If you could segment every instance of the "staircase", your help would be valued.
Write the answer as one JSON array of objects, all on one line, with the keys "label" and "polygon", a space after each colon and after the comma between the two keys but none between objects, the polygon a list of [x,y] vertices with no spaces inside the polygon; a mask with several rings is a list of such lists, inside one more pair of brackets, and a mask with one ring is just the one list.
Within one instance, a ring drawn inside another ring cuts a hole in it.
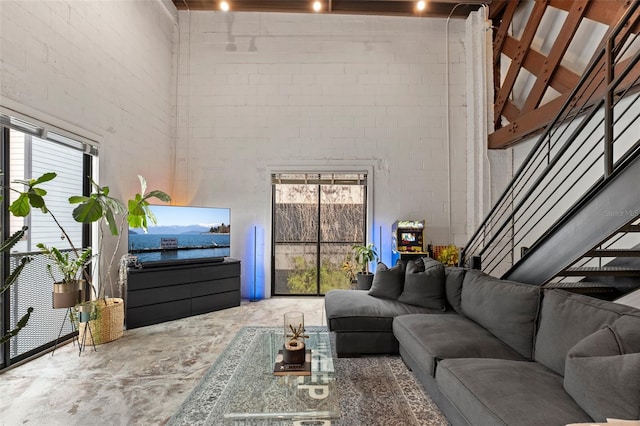
[{"label": "staircase", "polygon": [[584,293],[611,300],[640,287],[640,40],[633,30],[640,25],[640,2],[633,2],[619,23],[596,53],[576,88],[552,123],[541,135],[505,190],[461,253],[461,263],[466,266],[477,267],[490,274],[507,279]]},{"label": "staircase", "polygon": [[638,277],[640,277],[640,244],[637,243],[640,238],[640,226],[636,224],[631,224],[623,227],[615,234],[608,239],[586,253],[569,267],[564,269],[556,275],[553,280],[545,284],[545,287],[562,288],[567,290],[590,295],[601,299],[614,300],[638,288]]}]

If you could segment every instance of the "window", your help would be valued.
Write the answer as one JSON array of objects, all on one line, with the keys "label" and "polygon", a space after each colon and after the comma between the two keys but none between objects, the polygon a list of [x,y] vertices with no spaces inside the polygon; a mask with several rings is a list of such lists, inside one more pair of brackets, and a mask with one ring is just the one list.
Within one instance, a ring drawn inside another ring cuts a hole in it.
[{"label": "window", "polygon": [[29,227],[25,236],[9,253],[4,253],[2,257],[3,272],[4,278],[16,267],[21,258],[28,257],[32,258],[11,288],[1,296],[3,314],[0,318],[1,333],[14,328],[30,306],[34,308],[27,326],[0,348],[2,365],[4,367],[53,346],[60,334],[62,340],[73,336],[73,330],[65,309],[52,309],[52,278],[47,272],[47,261],[39,252],[35,244],[41,243],[56,247],[64,252],[70,249],[69,242],[61,237],[61,232],[50,214],[46,214],[37,209],[25,218],[15,217],[8,212],[7,207],[18,195],[7,187],[23,190],[23,186],[12,182],[36,178],[48,172],[56,172],[57,178],[40,186],[48,192],[45,198],[47,206],[64,228],[76,247],[87,247],[90,243],[90,228],[74,221],[71,213],[74,207],[67,202],[70,195],[80,195],[86,192],[87,178],[91,173],[91,154],[97,154],[94,148],[55,132],[0,114],[0,127],[2,131],[2,146],[0,162],[3,184],[2,234],[3,240],[23,226]]},{"label": "window", "polygon": [[272,227],[272,295],[321,295],[332,289],[341,288],[350,288],[351,283],[342,267],[343,263],[351,257],[353,244],[364,244],[366,237],[367,173],[283,173],[272,175],[273,222]]}]

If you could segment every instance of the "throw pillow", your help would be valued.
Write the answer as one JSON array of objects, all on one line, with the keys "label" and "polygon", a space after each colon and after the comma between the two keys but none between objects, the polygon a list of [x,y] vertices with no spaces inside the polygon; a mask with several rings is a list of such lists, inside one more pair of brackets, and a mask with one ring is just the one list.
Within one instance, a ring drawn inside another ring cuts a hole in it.
[{"label": "throw pillow", "polygon": [[371,288],[368,293],[370,295],[376,297],[396,300],[403,290],[405,272],[403,263],[399,263],[395,266],[389,269],[384,263],[380,262],[376,268]]},{"label": "throw pillow", "polygon": [[445,278],[444,265],[430,258],[426,257],[419,260],[409,262],[406,269],[405,278],[404,289],[398,300],[404,303],[442,311],[446,310],[445,283]]},{"label": "throw pillow", "polygon": [[625,354],[620,344],[620,338],[613,329],[608,326],[580,340],[568,353],[565,365],[565,373],[563,385],[568,394],[597,422],[602,422],[609,418],[640,419],[640,353],[631,353]]},{"label": "throw pillow", "polygon": [[461,301],[462,285],[466,270],[461,267],[445,267],[445,283],[446,299],[448,303],[457,313],[462,314]]}]

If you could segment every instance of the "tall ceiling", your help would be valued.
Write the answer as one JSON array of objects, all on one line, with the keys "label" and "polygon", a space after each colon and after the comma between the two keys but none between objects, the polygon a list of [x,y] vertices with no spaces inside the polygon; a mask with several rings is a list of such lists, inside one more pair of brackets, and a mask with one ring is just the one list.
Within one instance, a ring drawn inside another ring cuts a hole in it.
[{"label": "tall ceiling", "polygon": [[[465,18],[483,5],[488,5],[493,28],[494,112],[494,131],[489,135],[488,148],[500,149],[512,146],[542,131],[553,119],[570,96],[599,45],[622,19],[630,5],[638,0],[426,0],[426,9],[420,12],[416,10],[417,0],[320,0],[323,6],[322,13],[343,14]],[[231,11],[246,12],[284,12],[313,13],[312,6],[313,0],[227,0]],[[178,10],[220,10],[221,0],[173,0]],[[640,12],[624,21],[632,38],[633,49],[640,49]],[[629,75],[627,86],[640,90],[640,66]]]},{"label": "tall ceiling", "polygon": [[[489,135],[489,148],[503,148],[511,146],[542,131],[556,116],[586,71],[587,65],[598,52],[598,48],[621,20],[626,30],[629,39],[616,37],[615,45],[629,43],[629,53],[639,50],[640,15],[637,11],[631,17],[625,17],[627,10],[631,10],[632,0],[494,0],[489,8],[494,29],[493,48],[494,82],[494,119],[495,131]],[[629,94],[629,88],[640,86],[640,67],[635,67],[619,90]],[[600,73],[604,74],[603,67],[598,67]]]},{"label": "tall ceiling", "polygon": [[[452,17],[464,18],[472,11],[476,10],[483,4],[489,4],[492,0],[468,0],[463,2],[454,0],[427,0],[425,10],[421,12],[416,11],[417,0],[321,0],[323,8],[321,13],[344,14],[363,14],[424,17],[448,17],[451,13]],[[288,12],[313,13],[312,6],[313,0],[227,0],[232,11],[266,12]],[[179,10],[220,10],[220,0],[172,0]]]}]

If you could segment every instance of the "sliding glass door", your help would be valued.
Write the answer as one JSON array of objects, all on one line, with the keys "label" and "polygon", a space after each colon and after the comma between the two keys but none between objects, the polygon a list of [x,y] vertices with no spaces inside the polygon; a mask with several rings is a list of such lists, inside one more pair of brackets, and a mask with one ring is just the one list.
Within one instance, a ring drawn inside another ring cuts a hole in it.
[{"label": "sliding glass door", "polygon": [[272,175],[273,222],[272,227],[272,295],[321,295],[332,289],[351,287],[351,282],[342,267],[343,263],[350,258],[353,244],[364,244],[366,225],[366,173],[285,173]]},{"label": "sliding glass door", "polygon": [[10,251],[2,254],[2,271],[4,277],[8,276],[24,258],[29,260],[13,285],[1,295],[0,333],[3,337],[8,330],[13,330],[27,311],[33,309],[26,327],[0,347],[2,351],[0,369],[53,346],[59,335],[61,341],[69,338],[75,334],[65,309],[52,309],[53,274],[59,279],[58,272],[54,267],[49,274],[47,265],[50,263],[35,245],[41,243],[58,248],[63,254],[70,253],[69,241],[64,238],[52,215],[33,208],[27,217],[15,217],[8,212],[8,205],[17,198],[17,191],[24,191],[24,185],[14,181],[38,178],[48,172],[56,172],[56,178],[39,186],[48,192],[44,197],[48,208],[64,228],[76,247],[87,247],[90,243],[90,229],[72,219],[73,206],[68,201],[69,196],[86,194],[88,186],[87,176],[91,176],[91,162],[87,147],[81,143],[0,114],[2,134],[0,164],[2,171],[2,241],[24,226],[28,228],[24,236]]}]

